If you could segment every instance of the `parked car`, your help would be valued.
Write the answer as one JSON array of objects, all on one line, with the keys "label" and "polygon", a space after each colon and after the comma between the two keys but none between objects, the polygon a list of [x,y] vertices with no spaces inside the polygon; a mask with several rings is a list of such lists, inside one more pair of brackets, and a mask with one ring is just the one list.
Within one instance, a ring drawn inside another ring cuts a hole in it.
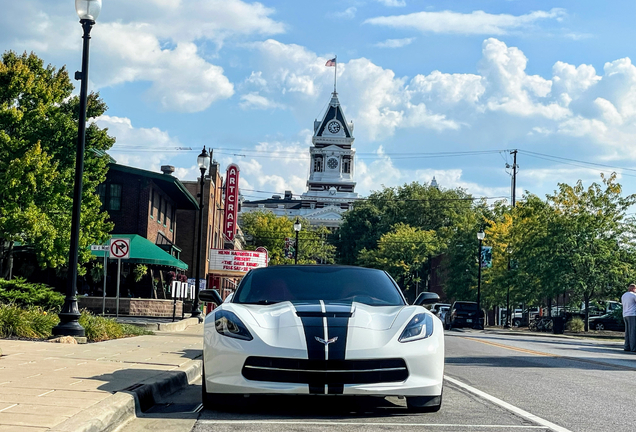
[{"label": "parked car", "polygon": [[589,328],[595,330],[612,330],[624,332],[625,328],[624,319],[618,319],[615,314],[606,314],[600,316],[590,317],[588,322],[589,324]]},{"label": "parked car", "polygon": [[478,307],[476,302],[460,301],[455,301],[450,309],[446,314],[445,319],[445,326],[447,330],[459,327],[483,327],[483,314],[478,314]]},{"label": "parked car", "polygon": [[429,309],[433,314],[439,317],[440,317],[440,312],[441,308],[446,307],[447,309],[450,308],[451,305],[446,303],[433,303]]},{"label": "parked car", "polygon": [[448,312],[450,309],[450,305],[446,306],[441,306],[439,310],[438,316],[442,322],[445,322],[445,317]]},{"label": "parked car", "polygon": [[[231,300],[223,302],[204,318],[202,400],[206,408],[232,405],[237,407],[246,400],[244,396],[303,395],[397,396],[406,398],[407,407],[413,411],[424,412],[437,411],[441,408],[444,365],[444,335],[442,323],[422,305],[408,305],[398,285],[386,272],[374,269],[346,266],[287,265],[253,269],[243,278]],[[216,290],[202,290],[199,296],[200,300],[218,302]],[[428,304],[439,301],[439,295],[430,292]]]}]

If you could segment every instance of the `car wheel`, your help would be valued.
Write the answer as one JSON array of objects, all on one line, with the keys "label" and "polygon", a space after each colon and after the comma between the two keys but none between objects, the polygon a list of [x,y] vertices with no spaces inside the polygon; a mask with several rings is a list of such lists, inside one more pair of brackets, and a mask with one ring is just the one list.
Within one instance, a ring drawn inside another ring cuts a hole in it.
[{"label": "car wheel", "polygon": [[603,324],[604,323],[596,323],[595,326],[595,330],[605,330],[605,328]]},{"label": "car wheel", "polygon": [[442,402],[442,396],[441,394],[438,396],[426,396],[406,397],[407,407],[409,411],[414,412],[422,413],[429,412],[436,412],[440,410]]},{"label": "car wheel", "polygon": [[516,327],[520,327],[521,321],[519,319],[515,319],[514,321],[513,319],[513,326]]},{"label": "car wheel", "polygon": [[242,395],[225,394],[215,393],[209,393],[207,392],[205,376],[205,367],[203,367],[202,374],[202,404],[205,409],[214,410],[230,410],[240,406],[241,399],[243,399]]}]

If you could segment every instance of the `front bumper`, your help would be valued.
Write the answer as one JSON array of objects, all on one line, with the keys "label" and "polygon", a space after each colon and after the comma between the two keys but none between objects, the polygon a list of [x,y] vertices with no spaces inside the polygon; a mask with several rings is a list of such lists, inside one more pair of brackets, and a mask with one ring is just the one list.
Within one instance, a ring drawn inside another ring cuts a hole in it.
[{"label": "front bumper", "polygon": [[[219,335],[212,325],[206,325],[205,332],[204,355],[206,388],[209,393],[236,394],[332,394],[382,396],[437,396],[441,394],[444,368],[444,343],[441,323],[436,320],[436,329],[430,338],[400,344],[394,331],[375,331],[371,338],[367,329],[351,328],[344,362],[340,364],[327,361],[326,365],[308,364],[307,347],[303,346],[297,348],[273,346],[263,341],[277,338],[256,337],[251,341],[244,341]],[[362,374],[350,374],[352,368],[361,368]],[[396,362],[404,365],[406,371],[399,371],[400,367]],[[286,375],[291,377],[287,383],[282,377]],[[272,380],[267,382],[268,372]]]}]

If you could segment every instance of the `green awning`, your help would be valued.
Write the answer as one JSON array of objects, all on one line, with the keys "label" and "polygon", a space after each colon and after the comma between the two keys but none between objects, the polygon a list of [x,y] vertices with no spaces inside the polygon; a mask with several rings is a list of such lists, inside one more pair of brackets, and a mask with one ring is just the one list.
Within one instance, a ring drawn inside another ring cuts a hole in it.
[{"label": "green awning", "polygon": [[[130,239],[130,258],[124,261],[132,263],[148,264],[169,266],[184,270],[188,270],[188,265],[182,261],[174,257],[150,241],[143,237],[135,234],[118,234],[112,236],[115,238],[126,238]],[[93,255],[103,258],[105,251],[91,251]]]}]

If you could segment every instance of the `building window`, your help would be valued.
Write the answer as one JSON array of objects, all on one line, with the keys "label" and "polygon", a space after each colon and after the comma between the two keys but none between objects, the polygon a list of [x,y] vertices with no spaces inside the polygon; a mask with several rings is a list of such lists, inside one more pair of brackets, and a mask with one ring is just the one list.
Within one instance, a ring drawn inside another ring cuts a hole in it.
[{"label": "building window", "polygon": [[163,198],[160,194],[159,197],[157,211],[157,222],[160,223],[161,223],[162,216],[161,212],[162,206],[162,202]]},{"label": "building window", "polygon": [[166,198],[164,201],[163,221],[163,225],[166,226],[168,214],[168,201]]},{"label": "building window", "polygon": [[314,172],[321,172],[323,171],[322,164],[323,160],[321,155],[315,155],[314,158]]},{"label": "building window", "polygon": [[109,210],[117,211],[121,210],[122,192],[122,185],[120,184],[111,183],[109,190],[110,194],[109,199]]},{"label": "building window", "polygon": [[170,223],[170,230],[172,231],[174,230],[176,213],[176,208],[173,207],[171,212]]},{"label": "building window", "polygon": [[351,161],[350,157],[345,156],[343,159],[343,173],[350,173],[351,165]]}]

